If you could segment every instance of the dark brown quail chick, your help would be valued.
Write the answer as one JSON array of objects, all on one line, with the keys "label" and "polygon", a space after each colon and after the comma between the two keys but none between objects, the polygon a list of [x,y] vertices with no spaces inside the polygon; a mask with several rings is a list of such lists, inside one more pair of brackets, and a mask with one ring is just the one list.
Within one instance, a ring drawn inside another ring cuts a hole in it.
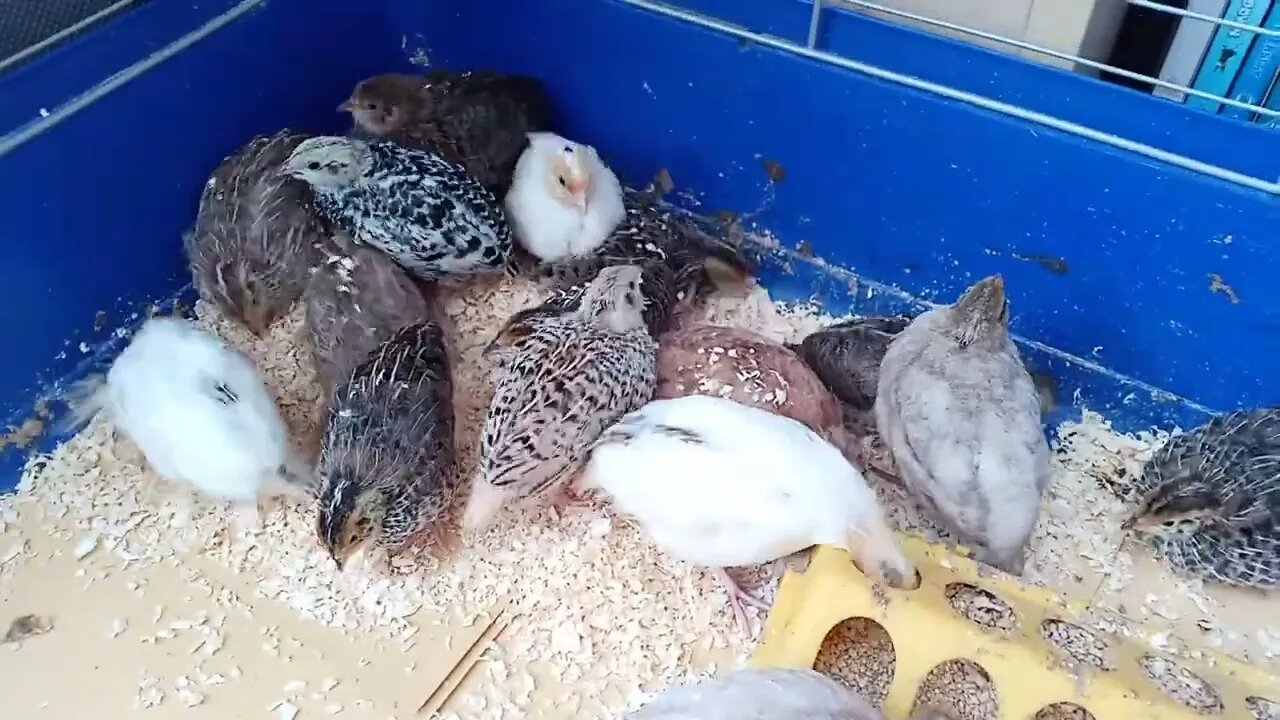
[{"label": "dark brown quail chick", "polygon": [[353,371],[350,377],[338,386],[328,415],[319,467],[320,483],[317,504],[317,536],[340,568],[366,541],[393,554],[407,548],[419,535],[430,535],[440,546],[451,546],[444,523],[455,496],[452,391],[451,372],[442,330],[436,322],[426,321],[401,328]]},{"label": "dark brown quail chick", "polygon": [[1221,583],[1274,590],[1280,587],[1280,407],[1258,410],[1243,410],[1219,416],[1197,429],[1170,439],[1148,462],[1138,484],[1139,502],[1135,513],[1124,525],[1136,531],[1175,570]]},{"label": "dark brown quail chick", "polygon": [[552,103],[541,82],[532,77],[485,71],[455,72],[436,70],[424,76],[385,73],[360,82],[339,109],[351,112],[358,131],[371,138],[388,139],[413,148],[437,152],[448,161],[464,165],[470,174],[501,198],[509,190],[517,161],[528,142],[527,133],[550,130],[553,119]]},{"label": "dark brown quail chick", "polygon": [[222,161],[204,187],[195,225],[184,234],[184,244],[196,288],[204,299],[216,305],[226,315],[261,336],[276,318],[286,314],[305,288],[314,256],[314,245],[327,233],[312,207],[312,196],[307,184],[280,172],[281,166],[296,147],[311,136],[286,130],[269,137],[256,137],[243,148]]},{"label": "dark brown quail chick", "polygon": [[870,411],[874,404],[880,365],[891,341],[910,323],[910,318],[905,316],[855,318],[836,323],[808,335],[800,343],[788,346],[804,360],[840,400],[856,410]]}]

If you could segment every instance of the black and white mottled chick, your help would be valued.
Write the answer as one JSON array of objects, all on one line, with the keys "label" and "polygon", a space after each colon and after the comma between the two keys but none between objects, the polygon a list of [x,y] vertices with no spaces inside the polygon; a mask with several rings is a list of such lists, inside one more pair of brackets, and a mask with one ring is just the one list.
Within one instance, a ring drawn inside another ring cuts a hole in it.
[{"label": "black and white mottled chick", "polygon": [[874,405],[880,366],[889,345],[898,334],[909,325],[911,317],[897,316],[855,318],[833,324],[810,334],[797,344],[787,345],[809,365],[828,388],[845,404],[857,410],[870,411]]},{"label": "black and white mottled chick", "polygon": [[352,114],[358,133],[373,138],[393,140],[405,146],[436,152],[449,161],[465,166],[470,174],[501,198],[510,187],[517,161],[528,143],[527,133],[550,130],[553,120],[553,106],[543,84],[534,77],[486,71],[454,72],[436,69],[427,75],[385,74],[362,80],[339,108]]},{"label": "black and white mottled chick", "polygon": [[456,492],[453,468],[454,449],[451,371],[442,330],[436,322],[426,321],[402,328],[356,368],[349,379],[337,387],[328,415],[319,466],[320,486],[317,502],[317,535],[340,569],[367,541],[394,554],[410,545],[420,534],[431,535],[441,547],[452,546],[443,524]]},{"label": "black and white mottled chick", "polygon": [[[556,287],[544,302],[516,312],[507,320],[483,352],[488,355],[512,346],[518,339],[534,331],[540,321],[548,317],[568,315],[579,311],[591,285],[591,280],[572,285]],[[675,304],[673,276],[669,268],[662,262],[649,262],[639,266],[641,270],[640,292],[644,303],[642,314],[646,328],[655,340],[664,332],[671,315],[671,309]]]},{"label": "black and white mottled chick", "polygon": [[527,331],[514,337],[495,363],[492,375],[494,391],[486,412],[481,438],[480,475],[473,484],[462,522],[464,529],[476,531],[487,526],[507,501],[534,496],[559,504],[569,498],[574,479],[585,461],[590,444],[615,420],[651,400],[656,382],[656,344],[643,324],[642,269],[633,265],[619,265],[602,270],[591,283],[576,312],[544,315],[530,320]]},{"label": "black and white mottled chick", "polygon": [[1195,430],[1172,438],[1149,460],[1137,485],[1140,496],[1136,512],[1124,525],[1147,539],[1153,549],[1175,570],[1225,584],[1256,587],[1271,590],[1280,589],[1280,407],[1260,410],[1244,410],[1222,415]]},{"label": "black and white mottled chick", "polygon": [[427,303],[414,279],[380,250],[357,245],[340,232],[320,248],[321,256],[303,295],[306,307],[306,320],[319,382],[325,397],[330,397],[338,384],[348,378],[353,370],[400,328],[429,319]]},{"label": "black and white mottled chick", "polygon": [[430,152],[410,149],[389,141],[366,142],[355,138],[319,136],[300,143],[284,164],[284,172],[311,184],[319,211],[357,242],[383,250],[409,272],[427,281],[450,275],[469,275],[504,269],[510,258],[513,237],[500,201],[457,164],[451,163]]},{"label": "black and white mottled chick", "polygon": [[196,222],[182,237],[196,287],[202,297],[219,308],[223,314],[245,326],[254,333],[261,336],[276,318],[286,314],[305,288],[314,256],[313,245],[326,234],[324,226],[313,209],[311,193],[306,184],[281,172],[281,167],[295,148],[311,136],[285,130],[270,137],[260,136],[223,160],[206,183],[201,196]]},{"label": "black and white mottled chick", "polygon": [[690,221],[652,202],[637,201],[634,197],[627,197],[626,217],[603,243],[590,254],[542,266],[541,274],[554,278],[562,288],[590,281],[602,268],[622,264],[646,265],[657,262],[666,265],[670,273],[661,277],[664,286],[649,285],[646,292],[654,308],[650,313],[655,319],[651,326],[660,333],[674,326],[678,309],[686,307],[714,287],[741,292],[749,281],[752,267],[735,242],[703,232]]}]

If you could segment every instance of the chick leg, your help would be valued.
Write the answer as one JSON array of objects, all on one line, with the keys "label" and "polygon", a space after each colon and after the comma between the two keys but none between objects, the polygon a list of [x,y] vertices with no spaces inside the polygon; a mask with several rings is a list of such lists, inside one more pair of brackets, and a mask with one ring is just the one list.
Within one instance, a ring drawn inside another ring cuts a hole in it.
[{"label": "chick leg", "polygon": [[763,610],[769,609],[769,604],[749,593],[723,568],[714,568],[712,573],[725,589],[728,596],[728,602],[740,627],[745,631],[749,631],[749,626],[745,612],[744,603]]}]

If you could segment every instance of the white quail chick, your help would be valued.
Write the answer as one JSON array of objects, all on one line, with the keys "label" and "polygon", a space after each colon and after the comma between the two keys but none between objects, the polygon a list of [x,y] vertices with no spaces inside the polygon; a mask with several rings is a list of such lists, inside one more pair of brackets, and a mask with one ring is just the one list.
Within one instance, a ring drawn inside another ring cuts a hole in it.
[{"label": "white quail chick", "polygon": [[321,256],[304,293],[307,326],[323,397],[330,397],[339,383],[346,380],[353,370],[400,328],[420,322],[428,317],[427,303],[416,282],[381,250],[357,245],[340,232],[322,247]]},{"label": "white quail chick", "polygon": [[195,286],[202,297],[219,308],[223,314],[261,337],[277,317],[284,316],[302,293],[314,258],[313,246],[327,233],[313,207],[312,195],[306,184],[281,172],[281,166],[296,147],[311,136],[286,130],[269,137],[259,136],[221,162],[204,187],[195,224],[182,236]]},{"label": "white quail chick", "polygon": [[1137,485],[1139,496],[1137,509],[1124,525],[1146,539],[1158,555],[1177,571],[1220,583],[1270,590],[1280,589],[1280,420],[1280,407],[1255,410],[1242,410],[1219,416],[1195,430],[1173,437],[1149,460]]},{"label": "white quail chick", "polygon": [[711,569],[728,591],[730,604],[740,625],[746,627],[743,601],[763,608],[764,603],[746,592],[723,569],[728,567],[763,564],[821,543],[844,548],[867,575],[897,587],[914,587],[918,580],[912,563],[904,556],[875,496],[860,473],[837,449],[795,420],[722,398],[694,395],[654,401],[627,415],[602,434],[592,447],[590,461],[578,484],[582,490],[601,490],[620,512],[633,517],[659,548],[680,560]]},{"label": "white quail chick", "polygon": [[452,384],[450,367],[441,325],[429,320],[402,327],[376,349],[336,390],[327,419],[320,462],[316,528],[319,539],[341,570],[350,557],[370,543],[392,555],[402,551],[423,535],[431,537],[442,549],[453,547],[444,524],[455,495]]},{"label": "white quail chick", "polygon": [[994,275],[972,285],[954,305],[934,308],[921,314],[893,340],[881,364],[875,407],[876,423],[906,486],[961,542],[971,547],[977,560],[1014,574],[1022,574],[1025,548],[1037,522],[1041,498],[1049,479],[1049,451],[1041,423],[1039,396],[1007,331],[1008,311],[1002,276]]},{"label": "white quail chick", "polygon": [[105,381],[88,386],[89,392],[76,403],[67,428],[80,427],[100,411],[141,450],[150,466],[165,479],[187,484],[208,495],[235,503],[250,528],[258,524],[258,501],[261,496],[284,495],[309,498],[314,485],[312,474],[290,444],[288,433],[275,402],[250,358],[179,317],[157,317],[147,320],[109,369]]},{"label": "white quail chick", "polygon": [[621,265],[604,269],[589,285],[576,312],[532,317],[518,336],[511,339],[493,368],[494,393],[486,411],[481,440],[480,475],[474,483],[463,517],[463,528],[472,531],[486,527],[505,503],[521,498],[538,497],[558,506],[571,498],[567,492],[586,457],[589,445],[619,417],[650,400],[654,388],[655,344],[643,323],[642,271],[638,266]]},{"label": "white quail chick", "polygon": [[588,255],[600,247],[625,217],[622,186],[614,172],[602,162],[596,150],[591,146],[573,142],[554,134],[542,132],[529,134],[529,144],[516,164],[514,178],[505,199],[505,207],[517,241],[540,262],[557,262],[573,257]]},{"label": "white quail chick", "polygon": [[450,275],[471,275],[506,269],[511,259],[512,237],[500,201],[462,167],[430,152],[407,148],[390,141],[367,142],[353,138],[318,136],[301,143],[286,160],[283,171],[310,184],[319,210],[338,229],[347,232],[356,242],[382,250],[408,271],[427,281]]},{"label": "white quail chick", "polygon": [[816,671],[807,669],[758,669],[742,668],[720,677],[696,683],[667,688],[639,709],[625,716],[625,720],[884,720],[884,716],[867,701],[838,682]]},{"label": "white quail chick", "polygon": [[382,74],[361,81],[339,109],[351,113],[358,132],[370,138],[387,139],[412,148],[435,152],[447,161],[465,166],[468,172],[500,198],[509,189],[518,158],[526,147],[528,133],[550,129],[553,119],[552,102],[541,82],[534,77],[485,71],[458,72],[436,69],[424,75]]}]

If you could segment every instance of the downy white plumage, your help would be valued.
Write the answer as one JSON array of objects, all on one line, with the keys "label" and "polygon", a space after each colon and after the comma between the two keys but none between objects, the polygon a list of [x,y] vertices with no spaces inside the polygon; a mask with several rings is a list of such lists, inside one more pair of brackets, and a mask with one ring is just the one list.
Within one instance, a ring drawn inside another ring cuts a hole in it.
[{"label": "downy white plumage", "polygon": [[517,239],[526,250],[543,262],[556,262],[571,257],[587,255],[600,246],[621,222],[625,215],[621,185],[615,173],[604,164],[593,146],[576,143],[551,133],[529,133],[529,143],[516,165],[513,181],[505,200],[507,215]]},{"label": "downy white plumage", "polygon": [[917,580],[913,565],[902,553],[874,495],[858,470],[834,447],[797,421],[718,397],[695,395],[652,402],[623,418],[597,440],[581,488],[603,490],[620,512],[633,516],[662,550],[689,563],[711,568],[730,593],[730,603],[740,623],[746,623],[741,603],[763,604],[745,593],[722,569],[726,567],[762,564],[821,543],[845,548],[867,574],[896,586],[912,587]]},{"label": "downy white plumage", "polygon": [[[625,720],[884,720],[883,714],[863,698],[836,680],[811,669],[769,668],[742,668],[702,682],[669,687],[638,710],[626,716]],[[911,720],[925,720],[914,716]]]},{"label": "downy white plumage", "polygon": [[146,322],[111,367],[104,381],[98,379],[75,405],[65,429],[80,427],[100,411],[136,444],[155,471],[169,480],[186,483],[206,494],[235,503],[249,526],[257,525],[257,500],[264,495],[306,495],[312,486],[311,475],[294,452],[278,409],[252,361],[214,336],[177,317],[155,317]]}]

